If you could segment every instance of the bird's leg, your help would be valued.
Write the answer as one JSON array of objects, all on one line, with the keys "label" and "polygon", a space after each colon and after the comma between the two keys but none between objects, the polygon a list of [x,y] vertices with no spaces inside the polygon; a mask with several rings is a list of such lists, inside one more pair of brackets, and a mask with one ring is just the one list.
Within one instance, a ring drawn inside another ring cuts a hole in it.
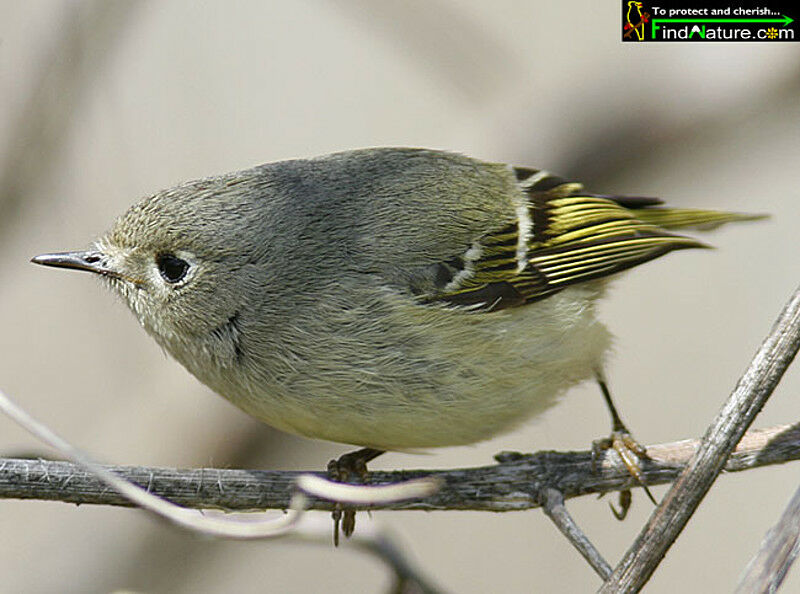
[{"label": "bird's leg", "polygon": [[[642,487],[650,500],[656,505],[655,499],[646,484],[638,461],[647,457],[646,449],[634,439],[623,422],[613,402],[610,391],[602,374],[597,371],[596,379],[604,398],[612,420],[612,431],[609,437],[595,441],[592,445],[592,461],[593,467],[596,471],[596,461],[601,451],[608,449],[614,449],[631,475]],[[626,516],[631,504],[631,495],[630,490],[620,491],[619,500],[620,509],[618,510],[612,505],[612,511],[618,520],[623,520]]]},{"label": "bird's leg", "polygon": [[[327,468],[327,473],[330,479],[339,482],[349,482],[352,477],[358,477],[362,483],[366,480],[367,468],[367,463],[384,453],[385,451],[371,448],[363,448],[343,455],[336,459],[329,462]],[[355,527],[355,510],[345,507],[340,503],[336,503],[332,515],[334,522],[334,543],[337,547],[339,543],[339,527],[341,522],[342,531],[346,537],[351,537]]]}]

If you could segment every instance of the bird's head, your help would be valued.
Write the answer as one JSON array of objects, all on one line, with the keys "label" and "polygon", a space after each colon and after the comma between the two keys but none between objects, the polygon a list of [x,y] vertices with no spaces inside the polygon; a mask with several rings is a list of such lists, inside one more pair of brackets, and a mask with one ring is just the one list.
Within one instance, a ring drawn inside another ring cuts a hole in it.
[{"label": "bird's head", "polygon": [[[231,343],[236,328],[231,326],[243,313],[247,299],[257,289],[252,282],[264,275],[255,274],[254,267],[262,266],[270,241],[257,230],[263,226],[264,200],[256,198],[264,195],[264,180],[241,174],[232,175],[192,182],[149,196],[129,209],[89,250],[42,254],[32,259],[35,264],[94,272],[123,297],[142,325],[163,346],[180,360],[195,356],[198,348],[216,350],[218,356],[232,355],[236,345]],[[214,346],[215,340],[232,344]]]}]

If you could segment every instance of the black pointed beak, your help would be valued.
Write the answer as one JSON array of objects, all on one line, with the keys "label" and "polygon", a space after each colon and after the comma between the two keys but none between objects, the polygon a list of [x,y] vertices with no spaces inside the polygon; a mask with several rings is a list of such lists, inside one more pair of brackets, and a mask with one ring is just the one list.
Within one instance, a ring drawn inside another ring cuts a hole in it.
[{"label": "black pointed beak", "polygon": [[119,276],[116,272],[107,267],[107,259],[105,255],[98,251],[75,251],[73,252],[67,252],[44,254],[32,258],[31,262],[42,265],[47,266],[87,271],[109,276]]}]

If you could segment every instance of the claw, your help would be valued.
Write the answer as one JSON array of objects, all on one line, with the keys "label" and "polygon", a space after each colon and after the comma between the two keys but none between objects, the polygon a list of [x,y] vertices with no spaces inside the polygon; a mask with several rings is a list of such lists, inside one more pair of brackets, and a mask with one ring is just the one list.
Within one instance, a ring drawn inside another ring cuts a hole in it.
[{"label": "claw", "polygon": [[632,503],[632,495],[630,489],[625,489],[627,490],[620,491],[618,500],[620,507],[619,511],[610,501],[609,506],[613,514],[618,521],[623,521],[626,517]]},{"label": "claw", "polygon": [[334,509],[332,513],[332,517],[334,525],[333,530],[333,538],[334,546],[337,547],[339,546],[339,530],[343,512],[342,507],[340,503],[336,503]]},{"label": "claw", "polygon": [[355,510],[351,509],[344,509],[343,513],[342,524],[342,532],[345,537],[349,538],[353,534],[355,527]]}]

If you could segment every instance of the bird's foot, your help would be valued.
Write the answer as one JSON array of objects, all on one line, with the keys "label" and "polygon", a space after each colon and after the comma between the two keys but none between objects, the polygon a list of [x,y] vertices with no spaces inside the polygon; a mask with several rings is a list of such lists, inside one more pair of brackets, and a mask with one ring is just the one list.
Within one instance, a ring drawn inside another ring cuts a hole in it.
[{"label": "bird's foot", "polygon": [[[366,482],[367,476],[367,463],[383,453],[383,451],[371,448],[364,448],[359,450],[345,454],[329,462],[327,468],[328,477],[333,481],[345,483],[352,482],[351,479],[355,478],[362,483]],[[340,503],[336,503],[332,515],[334,526],[333,538],[335,547],[339,545],[339,528],[346,537],[350,537],[353,533],[355,528],[355,510],[347,507]]]},{"label": "bird's foot", "polygon": [[[624,426],[620,422],[614,429],[609,437],[594,441],[592,445],[592,471],[597,472],[597,461],[605,450],[613,449],[617,454],[631,476],[644,490],[650,500],[655,504],[658,504],[647,486],[641,468],[640,461],[648,458],[646,448],[638,443]],[[632,500],[631,491],[627,489],[619,492],[619,509],[610,504],[614,516],[619,520],[624,520],[631,505]]]}]

